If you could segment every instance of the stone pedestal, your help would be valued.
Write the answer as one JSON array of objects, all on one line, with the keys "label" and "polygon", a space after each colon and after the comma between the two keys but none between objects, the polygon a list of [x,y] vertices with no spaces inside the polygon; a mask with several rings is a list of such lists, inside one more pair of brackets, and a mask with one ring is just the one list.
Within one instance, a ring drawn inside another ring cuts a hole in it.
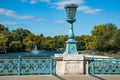
[{"label": "stone pedestal", "polygon": [[78,54],[78,52],[76,46],[76,41],[73,39],[68,39],[66,42],[66,49],[64,53],[65,54]]},{"label": "stone pedestal", "polygon": [[84,74],[84,55],[82,54],[55,54],[54,56],[56,60],[56,73],[57,75],[70,74],[74,75],[75,73],[75,75],[78,74]]}]

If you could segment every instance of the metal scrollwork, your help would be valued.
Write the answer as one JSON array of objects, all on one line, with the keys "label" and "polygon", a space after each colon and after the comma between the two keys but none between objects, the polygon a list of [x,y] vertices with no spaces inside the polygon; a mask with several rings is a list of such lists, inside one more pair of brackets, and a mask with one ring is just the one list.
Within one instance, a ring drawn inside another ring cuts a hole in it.
[{"label": "metal scrollwork", "polygon": [[89,74],[120,74],[120,59],[106,58],[94,58],[93,60],[89,60]]},{"label": "metal scrollwork", "polygon": [[0,58],[0,75],[9,75],[9,74],[13,75],[17,75],[18,73],[18,75],[22,74],[20,75],[29,74],[50,74],[55,73],[55,70],[52,70],[56,68],[55,67],[53,64],[55,64],[55,60],[53,58],[49,57],[19,57],[17,58],[9,57],[7,58]]},{"label": "metal scrollwork", "polygon": [[13,74],[17,74],[18,72],[18,60],[16,59],[2,59],[4,58],[0,59],[0,75],[4,75]]}]

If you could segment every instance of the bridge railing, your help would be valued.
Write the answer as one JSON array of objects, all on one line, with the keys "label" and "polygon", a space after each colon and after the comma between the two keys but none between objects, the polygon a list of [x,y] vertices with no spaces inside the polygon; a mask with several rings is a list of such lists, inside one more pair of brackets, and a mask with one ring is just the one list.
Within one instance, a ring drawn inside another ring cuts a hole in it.
[{"label": "bridge railing", "polygon": [[88,70],[89,74],[120,74],[120,59],[108,58],[93,58],[90,60],[88,60]]},{"label": "bridge railing", "polygon": [[33,56],[20,56],[18,57],[0,57],[0,75],[18,75],[33,74],[55,74],[55,62],[54,58],[49,56],[49,57]]},{"label": "bridge railing", "polygon": [[[13,56],[15,57],[11,56],[12,57],[8,56],[7,57],[5,56],[1,56],[0,59],[0,75],[24,75],[41,74],[56,74],[56,62],[54,58],[55,57],[49,56],[45,57],[44,55],[44,57],[38,56]],[[92,58],[90,59],[86,60],[88,61],[83,60],[84,67],[83,65],[84,69],[85,67],[84,71],[87,73],[88,70],[88,74],[120,74],[120,59],[108,58]],[[88,62],[88,66],[87,64],[86,66],[87,63],[84,62]]]}]

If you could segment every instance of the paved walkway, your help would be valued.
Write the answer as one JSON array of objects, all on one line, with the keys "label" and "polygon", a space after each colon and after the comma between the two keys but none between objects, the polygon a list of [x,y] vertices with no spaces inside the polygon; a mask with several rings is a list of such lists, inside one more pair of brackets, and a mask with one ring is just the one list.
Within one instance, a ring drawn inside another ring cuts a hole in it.
[{"label": "paved walkway", "polygon": [[22,75],[20,76],[0,76],[0,80],[120,80],[120,75],[97,75],[91,76],[93,75],[73,75],[75,76],[71,75],[57,76],[58,75],[54,76],[56,75]]}]

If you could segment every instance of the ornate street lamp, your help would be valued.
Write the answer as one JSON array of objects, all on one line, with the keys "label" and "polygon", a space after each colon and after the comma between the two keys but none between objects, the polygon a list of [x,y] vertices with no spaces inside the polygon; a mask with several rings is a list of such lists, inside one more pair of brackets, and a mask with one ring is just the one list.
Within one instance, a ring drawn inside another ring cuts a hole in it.
[{"label": "ornate street lamp", "polygon": [[75,18],[76,12],[78,5],[74,4],[68,4],[66,5],[65,6],[65,7],[67,15],[67,22],[71,23],[71,24],[77,20]]},{"label": "ornate street lamp", "polygon": [[65,6],[66,11],[67,15],[67,20],[66,20],[69,24],[70,22],[70,27],[68,36],[69,38],[66,42],[66,52],[65,50],[64,54],[78,54],[78,52],[76,46],[76,41],[74,39],[73,24],[73,21],[74,23],[76,21],[75,17],[78,5],[74,4],[68,4],[66,5]]}]

